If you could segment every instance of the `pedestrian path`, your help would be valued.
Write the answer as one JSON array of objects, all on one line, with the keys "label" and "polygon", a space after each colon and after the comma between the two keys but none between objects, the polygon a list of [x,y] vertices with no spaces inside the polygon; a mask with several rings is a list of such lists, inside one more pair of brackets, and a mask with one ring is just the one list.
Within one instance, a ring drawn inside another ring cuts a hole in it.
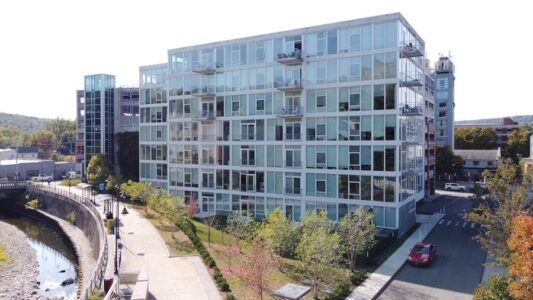
[{"label": "pedestrian path", "polygon": [[389,282],[404,264],[409,253],[413,246],[418,242],[424,239],[435,226],[440,223],[443,214],[435,214],[431,216],[425,216],[421,219],[423,223],[417,229],[397,250],[360,285],[345,299],[354,300],[369,300],[374,299]]},{"label": "pedestrian path", "polygon": [[[121,252],[124,257],[121,260],[120,273],[138,273],[144,269],[148,272],[149,283],[149,299],[163,300],[168,299],[222,299],[205,266],[197,256],[177,257],[170,257],[163,241],[154,227],[139,213],[133,209],[129,209],[129,213],[125,215],[120,214],[120,241],[123,246]],[[112,276],[114,269],[114,257],[115,235],[108,235],[109,249],[109,262],[106,271],[106,277]],[[104,215],[104,200],[96,200],[97,209]],[[71,188],[71,192],[81,195],[82,191],[77,188]],[[116,203],[112,207],[116,217]],[[121,203],[119,211],[124,207]]]}]

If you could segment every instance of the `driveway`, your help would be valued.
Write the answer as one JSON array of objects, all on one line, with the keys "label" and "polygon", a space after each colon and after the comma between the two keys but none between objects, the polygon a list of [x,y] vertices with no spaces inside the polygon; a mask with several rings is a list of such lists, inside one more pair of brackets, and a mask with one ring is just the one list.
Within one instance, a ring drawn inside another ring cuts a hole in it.
[{"label": "driveway", "polygon": [[425,241],[437,245],[437,257],[431,266],[427,268],[415,267],[405,264],[378,298],[383,300],[394,299],[472,299],[473,291],[481,281],[483,273],[483,264],[486,258],[486,252],[482,250],[478,242],[472,239],[478,232],[479,226],[463,220],[462,214],[471,208],[471,201],[463,197],[443,196],[427,207],[430,209],[439,209],[445,206],[447,215],[440,221],[426,238]]}]

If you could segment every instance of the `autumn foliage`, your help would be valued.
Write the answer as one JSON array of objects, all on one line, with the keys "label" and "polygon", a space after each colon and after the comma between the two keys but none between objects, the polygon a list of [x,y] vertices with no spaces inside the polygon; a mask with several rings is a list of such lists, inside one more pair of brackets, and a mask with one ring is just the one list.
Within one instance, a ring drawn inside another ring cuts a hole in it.
[{"label": "autumn foliage", "polygon": [[514,298],[519,299],[533,299],[533,216],[525,214],[521,214],[513,219],[512,224],[512,231],[511,236],[508,241],[508,246],[511,253],[511,261],[509,267],[509,275],[514,279],[509,286],[509,291]]}]

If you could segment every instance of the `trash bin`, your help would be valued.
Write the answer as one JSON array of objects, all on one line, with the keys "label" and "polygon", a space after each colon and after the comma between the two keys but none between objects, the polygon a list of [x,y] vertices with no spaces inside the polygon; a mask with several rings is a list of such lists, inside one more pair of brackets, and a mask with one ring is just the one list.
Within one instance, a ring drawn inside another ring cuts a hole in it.
[{"label": "trash bin", "polygon": [[107,294],[111,287],[113,283],[113,279],[112,277],[110,278],[104,278],[104,292],[107,296]]}]

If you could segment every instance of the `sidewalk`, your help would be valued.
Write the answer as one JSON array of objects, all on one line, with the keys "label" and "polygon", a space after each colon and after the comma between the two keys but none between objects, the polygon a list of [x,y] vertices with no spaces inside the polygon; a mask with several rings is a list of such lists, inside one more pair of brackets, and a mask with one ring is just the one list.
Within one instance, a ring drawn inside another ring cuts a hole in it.
[{"label": "sidewalk", "polygon": [[508,271],[506,267],[502,266],[496,266],[490,265],[495,262],[495,259],[487,253],[487,256],[484,268],[482,280],[482,284],[485,286],[487,285],[488,281],[492,276],[497,275],[503,275],[508,274]]},{"label": "sidewalk", "polygon": [[378,268],[373,273],[369,275],[367,279],[350,294],[346,299],[355,300],[369,300],[374,299],[389,282],[404,264],[411,248],[418,242],[424,239],[433,228],[444,215],[442,214],[435,214],[431,216],[425,216],[421,221],[423,222],[415,232]]},{"label": "sidewalk", "polygon": [[[129,214],[120,216],[120,240],[123,245],[122,254],[126,257],[122,259],[123,264],[120,268],[120,273],[139,273],[143,268],[147,270],[149,282],[149,299],[222,299],[204,264],[195,256],[170,258],[166,246],[156,230],[145,218],[133,209],[128,209]],[[109,258],[106,273],[106,278],[112,277],[114,270],[114,257],[115,235],[108,235],[109,249]],[[97,209],[103,214],[104,203],[97,201]],[[71,192],[81,195],[81,190],[77,188],[71,188]],[[114,216],[116,216],[116,201],[113,207]],[[121,202],[119,211],[125,206]]]}]

